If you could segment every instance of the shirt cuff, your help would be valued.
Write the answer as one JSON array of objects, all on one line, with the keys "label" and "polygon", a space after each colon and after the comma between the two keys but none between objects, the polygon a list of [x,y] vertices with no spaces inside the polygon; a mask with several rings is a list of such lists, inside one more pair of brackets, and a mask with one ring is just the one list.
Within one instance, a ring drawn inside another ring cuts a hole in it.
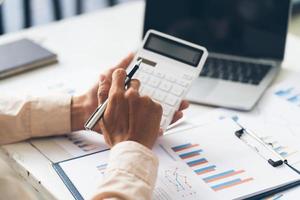
[{"label": "shirt cuff", "polygon": [[155,184],[157,175],[158,163],[158,159],[152,151],[146,147],[136,142],[132,141],[126,141],[117,144],[111,149],[109,163],[107,168],[106,173],[109,173],[116,170],[122,170],[134,175],[148,184],[153,188]]},{"label": "shirt cuff", "polygon": [[36,98],[32,101],[30,109],[30,127],[31,137],[36,137],[52,135],[58,135],[70,132],[71,130],[71,95],[59,95],[50,95]]}]

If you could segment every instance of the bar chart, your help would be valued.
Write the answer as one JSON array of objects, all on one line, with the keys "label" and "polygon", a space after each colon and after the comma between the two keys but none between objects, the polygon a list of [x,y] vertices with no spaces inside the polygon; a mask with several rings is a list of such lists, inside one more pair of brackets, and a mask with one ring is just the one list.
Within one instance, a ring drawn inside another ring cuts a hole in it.
[{"label": "bar chart", "polygon": [[213,164],[212,165],[206,157],[205,159],[205,153],[203,149],[201,149],[199,144],[186,143],[175,146],[171,147],[172,151],[176,153],[179,157],[181,159],[186,163],[189,168],[207,184],[209,185],[211,189],[217,192],[222,190],[231,188],[255,180],[251,177],[248,177],[246,171],[241,169],[239,170],[230,169],[226,170],[222,167],[219,167]]},{"label": "bar chart", "polygon": [[105,171],[107,167],[108,164],[106,163],[102,164],[101,164],[97,166],[96,167],[98,171],[99,171],[102,176],[103,179],[105,172]]},{"label": "bar chart", "polygon": [[84,152],[88,153],[97,151],[102,149],[104,148],[100,146],[102,145],[97,144],[93,138],[89,138],[87,132],[85,135],[81,134],[76,134],[77,133],[73,134],[69,134],[65,137],[80,149]]},{"label": "bar chart", "polygon": [[284,99],[290,103],[300,107],[300,90],[293,87],[290,87],[288,88],[276,90],[274,94],[279,97]]},{"label": "bar chart", "polygon": [[262,136],[264,137],[260,137],[260,138],[265,144],[270,146],[271,148],[281,156],[289,161],[290,164],[295,164],[300,162],[300,155],[299,151],[287,145],[284,145],[275,139],[271,136]]}]

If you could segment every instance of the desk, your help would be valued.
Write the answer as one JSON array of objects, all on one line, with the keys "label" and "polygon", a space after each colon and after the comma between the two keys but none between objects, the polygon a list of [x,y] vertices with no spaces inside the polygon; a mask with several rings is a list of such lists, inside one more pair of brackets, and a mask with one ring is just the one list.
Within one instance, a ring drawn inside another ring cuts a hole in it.
[{"label": "desk", "polygon": [[[124,4],[94,13],[72,18],[59,22],[6,35],[0,38],[0,43],[4,43],[18,38],[27,37],[37,41],[59,55],[59,64],[30,72],[1,81],[0,88],[0,93],[6,93],[14,95],[28,93],[39,95],[44,88],[50,83],[55,84],[63,83],[76,89],[76,93],[80,93],[90,87],[97,79],[99,74],[103,71],[112,66],[129,52],[135,50],[138,46],[142,36],[143,17],[144,3],[140,1]],[[19,142],[21,143],[3,146],[1,149],[4,157],[10,158],[10,164],[34,187],[47,199],[73,199],[71,195],[59,177],[52,168],[49,161],[27,142]],[[289,35],[288,40],[286,60],[283,65],[283,69],[276,81],[282,80],[292,74],[296,71],[300,71],[300,66],[297,66],[298,56],[300,49],[300,40],[293,35]],[[190,109],[185,112],[187,117],[198,115],[212,109],[213,108],[197,105],[191,105]]]}]

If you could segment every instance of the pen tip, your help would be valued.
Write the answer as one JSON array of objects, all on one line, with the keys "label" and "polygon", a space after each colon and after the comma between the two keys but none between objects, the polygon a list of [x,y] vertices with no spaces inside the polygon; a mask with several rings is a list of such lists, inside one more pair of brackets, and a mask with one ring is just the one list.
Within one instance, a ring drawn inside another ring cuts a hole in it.
[{"label": "pen tip", "polygon": [[139,58],[136,65],[138,65],[139,66],[142,62],[143,61],[142,58]]}]

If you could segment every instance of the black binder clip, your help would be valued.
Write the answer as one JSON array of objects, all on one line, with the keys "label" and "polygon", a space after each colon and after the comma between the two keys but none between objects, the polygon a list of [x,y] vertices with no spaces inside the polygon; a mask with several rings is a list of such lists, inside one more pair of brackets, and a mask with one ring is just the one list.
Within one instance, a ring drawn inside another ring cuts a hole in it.
[{"label": "black binder clip", "polygon": [[[284,160],[285,161],[281,160],[275,161],[272,159],[267,159],[264,157],[266,156],[260,155],[264,158],[265,158],[269,164],[274,167],[278,167],[282,165],[286,162],[288,161]],[[240,140],[245,133],[247,131],[243,128],[241,129],[236,131],[235,134]],[[260,143],[266,148],[269,150],[269,149],[263,141],[259,140],[259,138],[255,137],[250,134],[248,134]],[[272,153],[274,153],[273,150]]]}]

